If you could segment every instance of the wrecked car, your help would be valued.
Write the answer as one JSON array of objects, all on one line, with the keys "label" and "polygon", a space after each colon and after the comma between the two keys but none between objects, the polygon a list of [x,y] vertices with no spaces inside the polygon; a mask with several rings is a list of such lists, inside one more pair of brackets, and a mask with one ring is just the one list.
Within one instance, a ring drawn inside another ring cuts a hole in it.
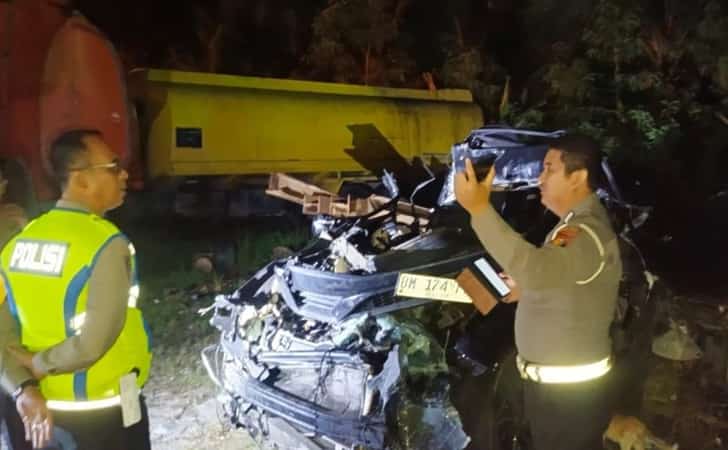
[{"label": "wrecked car", "polygon": [[[500,449],[528,448],[528,437],[522,422],[509,372],[512,368],[514,304],[499,304],[485,317],[469,304],[394,295],[400,273],[453,278],[468,264],[486,253],[470,228],[467,215],[454,201],[453,189],[454,163],[440,173],[433,173],[410,193],[400,193],[394,177],[386,173],[382,182],[389,195],[353,210],[351,198],[336,207],[336,198],[321,199],[324,193],[314,190],[300,196],[305,208],[328,212],[313,219],[313,239],[295,255],[270,262],[230,294],[217,296],[210,323],[220,331],[220,342],[203,350],[203,361],[212,380],[219,386],[219,398],[228,420],[244,429],[267,449],[430,449],[457,450],[467,448]],[[453,156],[464,153],[475,160],[496,155],[494,203],[500,213],[531,242],[540,242],[556,220],[540,206],[537,180],[547,146],[544,139],[561,134],[488,127],[476,130],[463,142],[454,145]],[[624,203],[614,185],[599,193],[616,214],[625,233],[644,220],[645,210]],[[629,306],[646,299],[641,279],[624,289],[618,324],[625,324]],[[429,200],[418,200],[425,187],[438,194]],[[276,186],[286,180],[277,177]],[[605,165],[607,180],[612,177]]]}]

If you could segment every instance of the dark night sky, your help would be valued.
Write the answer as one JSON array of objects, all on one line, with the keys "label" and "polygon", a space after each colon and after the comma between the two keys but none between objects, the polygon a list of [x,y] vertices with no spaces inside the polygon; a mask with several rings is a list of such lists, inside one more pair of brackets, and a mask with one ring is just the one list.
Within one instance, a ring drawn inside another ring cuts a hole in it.
[{"label": "dark night sky", "polygon": [[141,53],[148,62],[156,62],[155,66],[160,64],[168,47],[172,44],[182,46],[189,46],[194,44],[195,17],[192,13],[192,3],[201,3],[188,0],[177,0],[174,8],[170,8],[168,2],[130,0],[123,2],[104,0],[78,0],[77,5],[78,9],[93,23],[111,39],[117,47],[125,48],[129,47]]}]

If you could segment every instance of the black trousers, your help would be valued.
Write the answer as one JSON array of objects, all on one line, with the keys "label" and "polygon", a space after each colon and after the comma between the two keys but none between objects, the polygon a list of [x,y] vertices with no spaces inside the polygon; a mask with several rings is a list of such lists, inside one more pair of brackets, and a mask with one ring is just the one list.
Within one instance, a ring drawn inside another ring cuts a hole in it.
[{"label": "black trousers", "polygon": [[54,442],[47,450],[151,450],[149,430],[148,412],[143,396],[141,399],[142,421],[128,428],[123,427],[121,407],[116,407],[90,411],[53,411],[55,427],[54,432]]},{"label": "black trousers", "polygon": [[603,448],[602,436],[608,425],[612,415],[612,403],[610,385],[608,375],[591,381],[565,384],[548,384],[524,381],[524,398],[525,414],[530,426],[534,450],[598,450]]}]

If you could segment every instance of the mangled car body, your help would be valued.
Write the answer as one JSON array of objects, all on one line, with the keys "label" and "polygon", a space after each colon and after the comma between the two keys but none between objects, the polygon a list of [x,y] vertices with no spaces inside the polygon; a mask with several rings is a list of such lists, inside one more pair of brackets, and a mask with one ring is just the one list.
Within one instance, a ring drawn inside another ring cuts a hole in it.
[{"label": "mangled car body", "polygon": [[[211,323],[221,331],[219,344],[205,349],[202,356],[211,378],[220,388],[220,399],[228,418],[270,449],[463,449],[475,439],[474,448],[497,448],[517,442],[520,424],[513,412],[498,418],[492,389],[498,382],[503,360],[512,353],[513,305],[501,304],[483,317],[471,305],[393,295],[400,272],[453,278],[462,268],[485,253],[471,230],[465,213],[455,204],[452,188],[453,168],[423,183],[443,186],[427,219],[415,215],[405,222],[398,214],[398,190],[391,176],[384,180],[392,199],[363,217],[318,217],[314,222],[315,238],[296,255],[268,263],[233,293],[216,297]],[[547,145],[537,139],[555,135],[500,128],[476,129],[466,141],[453,147],[454,156],[465,150],[471,159],[497,153],[495,185],[501,189],[494,201],[503,215],[530,240],[539,241],[554,222],[540,207],[536,184]],[[613,191],[602,193],[610,201],[617,201]]]}]

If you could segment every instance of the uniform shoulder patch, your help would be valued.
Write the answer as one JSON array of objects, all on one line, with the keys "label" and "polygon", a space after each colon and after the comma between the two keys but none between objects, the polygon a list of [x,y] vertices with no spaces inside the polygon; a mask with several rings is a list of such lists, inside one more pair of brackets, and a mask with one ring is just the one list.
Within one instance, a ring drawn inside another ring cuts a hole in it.
[{"label": "uniform shoulder patch", "polygon": [[567,247],[579,234],[582,230],[577,226],[563,226],[556,230],[553,235],[551,241],[552,244],[561,247]]}]

